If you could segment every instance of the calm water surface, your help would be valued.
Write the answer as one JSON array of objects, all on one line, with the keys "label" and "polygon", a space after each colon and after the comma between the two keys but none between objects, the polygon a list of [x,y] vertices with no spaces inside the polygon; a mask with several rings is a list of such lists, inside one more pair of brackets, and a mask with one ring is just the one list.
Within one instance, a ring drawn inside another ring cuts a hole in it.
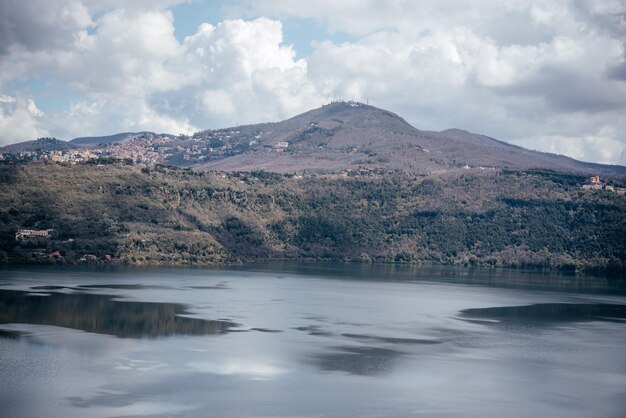
[{"label": "calm water surface", "polygon": [[626,298],[614,282],[507,270],[474,270],[435,268],[401,268],[355,265],[272,265],[232,269],[136,268],[97,269],[25,268],[0,270],[0,417],[207,417],[408,417],[415,416],[626,417]]}]

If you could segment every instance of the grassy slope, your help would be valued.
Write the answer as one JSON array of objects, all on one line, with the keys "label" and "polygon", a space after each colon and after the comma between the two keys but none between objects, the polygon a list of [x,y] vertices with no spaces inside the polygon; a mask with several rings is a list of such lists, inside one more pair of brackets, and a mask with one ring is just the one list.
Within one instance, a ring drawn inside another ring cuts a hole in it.
[{"label": "grassy slope", "polygon": [[[333,180],[310,178],[299,180],[268,173],[229,175],[166,169],[141,170],[135,167],[119,165],[92,166],[26,165],[0,169],[0,262],[40,262],[49,260],[36,255],[61,250],[67,262],[73,262],[86,253],[92,253],[101,258],[109,253],[131,263],[185,263],[206,264],[276,258],[316,258],[353,259],[395,262],[420,262],[588,269],[623,272],[626,264],[626,199],[609,192],[582,192],[576,184],[584,179],[552,173],[495,173],[426,178],[397,176],[374,179]],[[52,239],[18,245],[13,236],[17,228],[54,228]]]}]

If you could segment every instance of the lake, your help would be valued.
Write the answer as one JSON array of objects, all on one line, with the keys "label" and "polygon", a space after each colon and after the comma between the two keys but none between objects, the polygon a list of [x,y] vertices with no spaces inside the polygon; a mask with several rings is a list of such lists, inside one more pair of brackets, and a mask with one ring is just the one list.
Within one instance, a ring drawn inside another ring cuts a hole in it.
[{"label": "lake", "polygon": [[0,415],[4,417],[404,417],[591,417],[626,417],[626,297],[621,283],[599,278],[562,276],[516,270],[373,266],[361,264],[274,264],[225,268],[121,267],[101,268],[24,267],[0,269]]}]

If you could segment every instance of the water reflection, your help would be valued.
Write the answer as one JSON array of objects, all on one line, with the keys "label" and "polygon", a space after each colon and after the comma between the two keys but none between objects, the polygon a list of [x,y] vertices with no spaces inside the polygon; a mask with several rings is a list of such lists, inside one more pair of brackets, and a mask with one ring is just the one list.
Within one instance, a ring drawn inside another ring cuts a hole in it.
[{"label": "water reflection", "polygon": [[309,326],[305,326],[297,327],[293,328],[296,330],[305,332],[313,336],[332,336],[333,334],[326,331],[323,331],[320,326],[316,325],[311,325]]},{"label": "water reflection", "polygon": [[[397,345],[405,345],[404,349],[411,351],[410,345],[430,345],[443,343],[437,340],[394,337],[387,337],[363,334],[344,333],[336,335],[322,331],[316,326],[294,328],[297,330],[306,332],[312,335],[331,337],[339,336],[353,340],[358,343],[369,344],[382,344],[387,347],[381,347],[373,345],[360,346],[350,345],[335,346],[330,349],[333,351],[316,354],[313,358],[313,364],[323,371],[345,372],[350,374],[364,376],[378,376],[390,373],[401,357],[405,356],[409,353],[396,349]],[[395,348],[385,348],[391,346]]]},{"label": "water reflection", "polygon": [[159,289],[167,289],[167,287],[159,286],[151,286],[135,284],[100,284],[96,285],[79,285],[74,287],[70,286],[52,285],[31,286],[30,289],[37,290],[63,290],[82,291],[94,289],[102,289],[125,290]]},{"label": "water reflection", "polygon": [[0,329],[0,338],[11,339],[18,339],[22,334],[21,332],[17,331]]},{"label": "water reflection", "polygon": [[363,281],[371,280],[376,281],[433,281],[494,287],[529,289],[556,289],[560,291],[606,293],[626,293],[626,280],[614,277],[581,276],[559,272],[548,272],[537,270],[531,270],[508,268],[488,268],[445,266],[423,266],[419,265],[317,262],[305,263],[307,262],[278,261],[269,263],[232,267],[233,269],[266,272],[273,272],[278,271],[306,275],[322,276]]},{"label": "water reflection", "polygon": [[[368,417],[442,416],[540,416],[550,417],[625,416],[626,363],[624,355],[626,298],[618,295],[607,297],[516,289],[530,275],[529,283],[540,283],[539,276],[518,272],[509,273],[516,290],[502,288],[508,276],[498,277],[499,270],[480,271],[448,270],[456,274],[448,276],[431,269],[394,273],[375,266],[359,280],[360,271],[339,265],[337,274],[312,265],[304,276],[290,272],[256,273],[247,271],[165,268],[76,271],[64,268],[37,271],[17,269],[5,278],[5,291],[0,290],[0,323],[18,323],[0,326],[0,381],[9,382],[0,392],[0,416],[80,417],[85,416],[351,416]],[[228,337],[190,337],[126,340],[115,337],[144,337],[180,334],[207,334],[233,331]],[[463,284],[477,276],[498,284],[497,288],[453,284],[459,276]],[[186,306],[191,312],[213,313],[213,321],[185,318]],[[21,340],[18,333],[35,329],[34,337]],[[163,301],[168,303],[139,303],[126,298]],[[23,323],[53,325],[57,327],[29,327]],[[91,332],[67,332],[62,326]],[[231,320],[245,324],[236,328]]]},{"label": "water reflection", "polygon": [[227,282],[221,282],[215,285],[192,286],[187,286],[191,289],[206,290],[230,290],[232,289],[228,287]]},{"label": "water reflection", "polygon": [[493,307],[486,308],[468,309],[462,311],[461,316],[469,320],[490,321],[496,321],[501,324],[513,323],[529,325],[547,325],[566,322],[600,321],[617,322],[626,322],[626,305],[612,304],[583,304],[561,303],[543,303],[523,306]]},{"label": "water reflection", "polygon": [[345,346],[334,347],[332,352],[323,353],[314,357],[314,362],[317,367],[324,371],[335,371],[346,372],[353,375],[374,376],[385,374],[391,371],[397,359],[405,353],[391,349],[375,347]]},{"label": "water reflection", "polygon": [[395,344],[423,344],[425,345],[438,344],[442,342],[437,340],[419,339],[410,338],[388,337],[375,336],[360,334],[353,334],[343,333],[342,336],[362,341],[370,341],[386,343]]},{"label": "water reflection", "polygon": [[5,290],[0,290],[0,324],[21,323],[58,326],[126,338],[157,337],[176,335],[204,335],[224,333],[239,324],[223,320],[206,320],[179,316],[187,313],[184,305],[173,303],[156,303],[114,300],[114,295],[52,293],[48,295],[31,296],[28,292]]},{"label": "water reflection", "polygon": [[129,290],[154,289],[168,289],[168,287],[161,286],[132,284],[100,284],[98,285],[82,285],[76,286],[80,289],[108,289]]}]

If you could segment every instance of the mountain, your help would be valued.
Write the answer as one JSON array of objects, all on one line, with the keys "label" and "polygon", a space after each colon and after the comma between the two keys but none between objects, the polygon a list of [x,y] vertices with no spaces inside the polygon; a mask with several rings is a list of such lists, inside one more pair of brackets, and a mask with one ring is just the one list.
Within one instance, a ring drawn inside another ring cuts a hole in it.
[{"label": "mountain", "polygon": [[66,151],[78,148],[77,146],[61,140],[45,137],[47,138],[40,138],[36,140],[23,142],[9,145],[0,148],[0,153],[13,154],[17,154],[23,152],[35,152],[40,151],[44,152],[49,151]]},{"label": "mountain", "polygon": [[[67,142],[46,138],[6,147],[15,150],[51,150],[117,141],[90,151],[105,157],[91,163],[61,164],[28,164],[9,159],[0,168],[0,206],[0,263],[51,263],[208,264],[279,260],[347,260],[368,262],[508,266],[600,272],[626,278],[626,201],[625,197],[626,167],[591,164],[560,156],[531,151],[485,136],[454,129],[436,132],[418,130],[393,113],[360,103],[339,101],[283,121],[199,132],[190,137],[129,133]],[[608,177],[606,184],[586,185],[590,174]],[[44,231],[40,236],[21,235],[22,228]],[[179,169],[175,164],[196,169]]]},{"label": "mountain", "polygon": [[[479,169],[543,169],[609,176],[626,177],[626,167],[581,162],[564,156],[528,150],[502,141],[456,129],[450,129],[439,132],[418,130],[397,115],[382,109],[356,102],[335,102],[299,115],[281,122],[241,126],[230,129],[232,142],[254,138],[260,145],[235,155],[205,163],[202,168],[229,171],[247,171],[259,169],[278,172],[323,172],[362,168],[371,169],[388,169],[420,174],[432,174],[472,168]],[[194,135],[198,140],[214,131],[207,131]]]},{"label": "mountain", "polygon": [[340,173],[364,171],[377,173],[393,171],[416,175],[508,169],[513,170],[537,169],[621,179],[626,179],[626,167],[581,162],[564,156],[528,150],[490,137],[456,129],[448,129],[440,132],[419,130],[394,113],[358,102],[334,102],[280,122],[265,123],[202,131],[186,137],[148,132],[129,132],[97,137],[80,137],[67,142],[51,139],[43,139],[8,146],[0,149],[1,153],[13,153],[25,150],[64,150],[74,148],[100,148],[100,152],[106,156],[129,157],[142,164],[159,163],[200,169],[236,172],[260,170],[283,173]]}]

